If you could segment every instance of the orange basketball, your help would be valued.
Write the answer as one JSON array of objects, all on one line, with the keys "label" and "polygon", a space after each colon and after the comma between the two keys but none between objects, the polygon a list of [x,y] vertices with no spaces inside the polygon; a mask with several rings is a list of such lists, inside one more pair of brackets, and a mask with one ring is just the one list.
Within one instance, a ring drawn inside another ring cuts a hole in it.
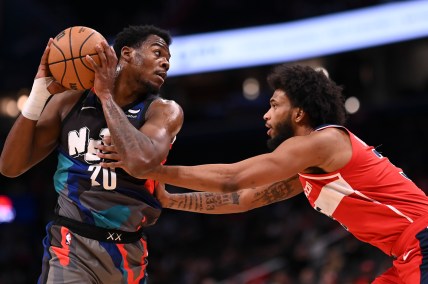
[{"label": "orange basketball", "polygon": [[48,60],[49,69],[55,79],[68,89],[79,90],[89,89],[93,87],[95,73],[85,59],[86,55],[90,55],[94,59],[97,64],[99,64],[99,58],[95,49],[95,45],[105,39],[100,33],[95,30],[88,27],[80,26],[73,26],[62,31],[55,37],[50,49]]}]

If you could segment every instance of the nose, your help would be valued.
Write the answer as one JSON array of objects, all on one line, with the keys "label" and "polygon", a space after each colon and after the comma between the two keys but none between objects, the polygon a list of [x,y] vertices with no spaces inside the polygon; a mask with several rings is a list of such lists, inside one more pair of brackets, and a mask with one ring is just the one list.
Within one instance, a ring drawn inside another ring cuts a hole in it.
[{"label": "nose", "polygon": [[170,63],[168,59],[164,58],[163,59],[161,63],[161,66],[167,71],[168,71],[170,67]]},{"label": "nose", "polygon": [[269,111],[268,111],[263,115],[263,118],[266,122],[269,118]]}]

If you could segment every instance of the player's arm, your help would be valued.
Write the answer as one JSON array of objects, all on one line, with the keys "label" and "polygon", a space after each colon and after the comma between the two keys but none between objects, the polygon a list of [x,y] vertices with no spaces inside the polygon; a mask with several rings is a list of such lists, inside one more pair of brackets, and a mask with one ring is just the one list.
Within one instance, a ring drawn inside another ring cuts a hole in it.
[{"label": "player's arm", "polygon": [[209,164],[193,166],[160,166],[154,171],[148,174],[150,178],[157,180],[164,183],[195,190],[215,192],[231,192],[246,188],[256,187],[290,178],[310,167],[319,167],[329,159],[329,153],[335,145],[330,141],[323,138],[316,138],[320,135],[310,135],[293,137],[285,141],[273,152],[252,157],[236,163],[228,164]]},{"label": "player's arm", "polygon": [[61,106],[60,100],[54,97],[47,103],[49,97],[53,94],[64,92],[66,89],[53,80],[47,66],[47,57],[52,39],[50,39],[41,59],[32,89],[29,98],[24,107],[21,115],[17,118],[6,139],[0,159],[0,172],[4,175],[10,177],[15,177],[20,175],[39,162],[49,154],[55,148],[59,134],[61,119],[59,110]]},{"label": "player's arm", "polygon": [[[310,167],[318,167],[322,168],[326,165],[331,163],[332,158],[331,153],[335,151],[336,147],[335,141],[331,139],[330,135],[316,133],[310,135],[293,137],[283,142],[276,150],[271,153],[255,156],[236,163],[228,164],[208,164],[193,166],[159,166],[155,168],[150,172],[135,171],[133,175],[140,178],[150,178],[162,182],[180,187],[201,191],[216,192],[233,192],[241,189],[257,187],[287,179]],[[126,169],[126,164],[118,154],[112,153],[110,154],[102,154],[101,158],[116,160],[118,162],[102,163],[102,167],[120,167]],[[115,151],[114,147],[104,146],[102,150],[108,152]]]},{"label": "player's arm", "polygon": [[124,112],[114,100],[112,91],[114,82],[117,59],[113,49],[106,42],[102,42],[102,44],[96,47],[99,55],[101,64],[98,67],[89,56],[88,61],[92,63],[95,70],[95,81],[94,85],[97,96],[100,98],[111,137],[113,143],[117,152],[125,163],[124,168],[128,173],[136,177],[147,172],[165,160],[170,149],[171,144],[182,127],[183,119],[183,113],[182,109],[176,102],[162,99],[158,99],[152,102],[147,111],[145,123],[140,129],[136,129],[129,121]]},{"label": "player's arm", "polygon": [[166,191],[164,184],[159,183],[155,192],[156,196],[159,200],[164,208],[168,208],[178,210],[198,213],[211,214],[220,214],[239,213],[244,212],[284,200],[288,199],[295,196],[303,191],[302,187],[297,175],[286,180],[275,183],[254,188],[243,189],[235,192],[227,193],[200,192],[178,193],[172,194]]},{"label": "player's arm", "polygon": [[157,99],[151,103],[146,114],[146,120],[143,126],[138,130],[130,124],[122,111],[115,111],[116,107],[111,103],[107,103],[105,108],[109,110],[110,123],[108,123],[112,140],[126,167],[124,169],[131,175],[138,177],[138,174],[145,173],[160,164],[166,159],[172,143],[181,128],[183,121],[183,112],[180,106],[174,101],[161,99]]}]

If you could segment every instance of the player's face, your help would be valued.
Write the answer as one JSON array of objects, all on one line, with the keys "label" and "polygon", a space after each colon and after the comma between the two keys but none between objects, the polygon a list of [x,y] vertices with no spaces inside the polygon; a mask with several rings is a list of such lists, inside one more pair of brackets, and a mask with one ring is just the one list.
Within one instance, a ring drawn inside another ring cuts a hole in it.
[{"label": "player's face", "polygon": [[136,70],[137,71],[136,76],[137,81],[143,85],[150,91],[158,92],[163,84],[167,76],[167,72],[169,68],[170,53],[169,48],[165,41],[157,35],[150,35],[147,39],[138,49],[136,49],[131,63]]},{"label": "player's face", "polygon": [[273,95],[270,101],[270,108],[263,118],[264,118],[266,122],[266,126],[268,129],[267,133],[271,138],[267,141],[267,145],[270,150],[274,150],[284,141],[289,138],[294,136],[294,132],[292,124],[292,107],[290,102],[284,91],[280,90],[276,90]]}]

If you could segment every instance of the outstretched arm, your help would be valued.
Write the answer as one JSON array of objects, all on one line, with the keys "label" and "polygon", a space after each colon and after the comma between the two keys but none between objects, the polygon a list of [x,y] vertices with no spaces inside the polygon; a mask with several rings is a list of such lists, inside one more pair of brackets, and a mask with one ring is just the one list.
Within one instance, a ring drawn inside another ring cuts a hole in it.
[{"label": "outstretched arm", "polygon": [[[352,150],[348,134],[336,129],[329,129],[313,132],[307,135],[295,136],[286,140],[271,153],[254,156],[236,163],[228,164],[208,164],[192,166],[158,166],[150,172],[141,173],[138,178],[150,178],[162,182],[180,187],[201,191],[230,193],[241,189],[250,188],[271,184],[287,179],[310,168],[316,167],[326,172],[332,172],[344,166],[349,160],[352,154]],[[102,167],[121,167],[126,168],[126,162],[116,153],[100,155],[103,158],[115,160],[117,162],[103,163]],[[114,152],[114,147],[106,146],[102,150],[106,152]]]},{"label": "outstretched arm", "polygon": [[[303,137],[293,137],[286,141],[273,152],[252,157],[236,163],[228,164],[208,164],[192,166],[159,166],[155,168],[150,172],[136,173],[136,177],[141,178],[150,178],[168,184],[199,191],[214,192],[222,192],[227,193],[237,191],[241,189],[250,188],[271,184],[290,178],[309,166],[315,164],[313,156],[307,154],[310,147]],[[114,161],[106,163],[100,163],[104,167],[120,167],[128,171],[128,163],[117,150],[115,146],[104,145],[99,148],[104,152],[97,155],[102,158]]]},{"label": "outstretched arm", "polygon": [[302,192],[302,187],[297,175],[286,180],[275,183],[254,188],[243,189],[236,192],[228,193],[196,192],[173,194],[169,193],[165,190],[165,186],[161,183],[157,185],[155,193],[164,208],[168,208],[178,210],[198,213],[211,214],[225,214],[246,212],[253,209],[291,198]]}]

